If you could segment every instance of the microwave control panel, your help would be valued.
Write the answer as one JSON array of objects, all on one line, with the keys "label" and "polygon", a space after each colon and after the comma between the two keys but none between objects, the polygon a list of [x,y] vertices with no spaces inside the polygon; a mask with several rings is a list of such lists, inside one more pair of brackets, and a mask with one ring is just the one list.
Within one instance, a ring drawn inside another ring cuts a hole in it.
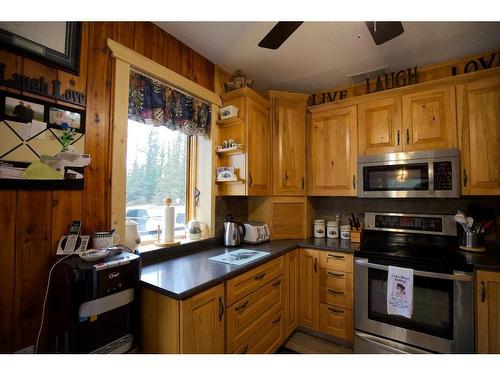
[{"label": "microwave control panel", "polygon": [[434,190],[452,190],[453,187],[452,182],[452,165],[451,161],[442,161],[433,163],[434,175]]}]

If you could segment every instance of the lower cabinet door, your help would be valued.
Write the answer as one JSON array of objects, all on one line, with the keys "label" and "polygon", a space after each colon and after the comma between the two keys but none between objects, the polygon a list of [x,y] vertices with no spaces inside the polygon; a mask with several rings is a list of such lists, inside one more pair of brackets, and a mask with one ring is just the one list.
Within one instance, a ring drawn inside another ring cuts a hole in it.
[{"label": "lower cabinet door", "polygon": [[264,325],[251,337],[234,352],[237,354],[263,354],[274,353],[280,346],[284,338],[284,326],[283,311],[278,312],[275,316]]},{"label": "lower cabinet door", "polygon": [[352,310],[321,303],[320,306],[320,332],[349,341],[353,341],[353,317]]},{"label": "lower cabinet door", "polygon": [[181,353],[203,354],[210,353],[220,354],[224,353],[225,321],[224,316],[225,312],[224,305],[224,284],[219,285],[181,302],[180,327],[180,345]]}]

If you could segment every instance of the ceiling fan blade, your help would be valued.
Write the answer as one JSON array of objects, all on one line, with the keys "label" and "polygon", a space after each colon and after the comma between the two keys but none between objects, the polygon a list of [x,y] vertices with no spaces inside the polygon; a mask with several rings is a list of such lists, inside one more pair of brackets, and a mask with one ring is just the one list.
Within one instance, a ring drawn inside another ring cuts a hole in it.
[{"label": "ceiling fan blade", "polygon": [[365,22],[374,40],[376,45],[380,45],[400,35],[404,32],[404,29],[401,22]]},{"label": "ceiling fan blade", "polygon": [[289,37],[304,21],[295,22],[291,21],[281,21],[276,24],[266,36],[262,39],[258,45],[260,47],[271,49],[276,49],[280,47]]}]

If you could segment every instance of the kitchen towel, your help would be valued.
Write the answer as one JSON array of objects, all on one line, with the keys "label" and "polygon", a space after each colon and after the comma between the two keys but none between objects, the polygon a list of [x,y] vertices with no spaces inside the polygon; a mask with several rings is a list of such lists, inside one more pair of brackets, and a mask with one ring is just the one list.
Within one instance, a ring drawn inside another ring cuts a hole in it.
[{"label": "kitchen towel", "polygon": [[387,298],[387,310],[388,314],[399,315],[409,318],[412,318],[413,308],[413,269],[389,266],[388,271]]}]

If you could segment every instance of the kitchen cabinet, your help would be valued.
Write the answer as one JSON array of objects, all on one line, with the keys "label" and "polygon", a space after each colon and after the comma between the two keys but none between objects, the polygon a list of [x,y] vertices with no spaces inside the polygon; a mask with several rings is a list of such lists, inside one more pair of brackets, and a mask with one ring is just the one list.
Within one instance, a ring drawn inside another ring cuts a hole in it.
[{"label": "kitchen cabinet", "polygon": [[313,249],[300,249],[300,289],[299,324],[304,327],[315,331],[319,331],[319,255],[320,251]]},{"label": "kitchen cabinet", "polygon": [[226,282],[227,303],[226,312],[226,353],[267,353],[276,351],[285,338],[284,334],[285,324],[284,313],[288,288],[285,273],[285,258],[281,256],[232,279]]},{"label": "kitchen cabinet", "polygon": [[476,347],[476,351],[483,354],[490,353],[500,353],[500,273],[487,271],[478,270],[476,277],[476,309],[477,321],[476,330],[477,334]]},{"label": "kitchen cabinet", "polygon": [[180,303],[180,321],[181,353],[224,353],[225,320],[224,301],[224,284],[219,285],[196,295]]},{"label": "kitchen cabinet", "polygon": [[271,239],[286,239],[303,238],[307,237],[308,222],[307,221],[307,197],[249,197],[248,202],[248,218],[252,221],[263,221],[269,224]]},{"label": "kitchen cabinet", "polygon": [[176,300],[145,288],[142,289],[142,352],[147,353],[163,353],[167,354],[188,353],[220,354],[224,353],[225,325],[224,292],[224,284],[220,284],[183,301]]},{"label": "kitchen cabinet", "polygon": [[306,172],[305,152],[306,104],[309,95],[289,92],[269,91],[268,94],[271,101],[271,117],[273,137],[272,155],[273,163],[273,195],[277,196],[281,195],[288,196],[305,196],[306,192],[305,182]]},{"label": "kitchen cabinet", "polygon": [[308,175],[307,182],[309,195],[346,196],[357,196],[356,183],[357,158],[358,150],[357,115],[356,106],[347,106],[338,108],[320,111],[313,111],[308,122],[308,137],[307,157]]},{"label": "kitchen cabinet", "polygon": [[401,96],[395,96],[393,97],[375,100],[370,100],[363,102],[358,105],[358,111],[359,155],[368,155],[398,152],[403,151],[402,132]]},{"label": "kitchen cabinet", "polygon": [[286,295],[285,314],[285,337],[290,336],[297,327],[299,323],[299,295],[300,291],[299,286],[300,263],[299,248],[290,252],[285,255],[285,284],[287,288],[285,291]]},{"label": "kitchen cabinet", "polygon": [[234,139],[236,143],[241,144],[241,150],[226,152],[217,151],[217,167],[234,167],[239,181],[223,182],[218,182],[218,195],[271,195],[272,191],[271,144],[272,131],[269,120],[269,101],[248,87],[244,87],[221,95],[224,106],[231,105],[238,107],[238,116],[231,118],[217,121],[218,127],[217,141],[220,146],[224,140]]},{"label": "kitchen cabinet", "polygon": [[436,149],[451,148],[457,147],[456,127],[455,86],[443,86],[443,87],[407,94],[402,96],[402,133],[403,151],[415,151]]},{"label": "kitchen cabinet", "polygon": [[500,77],[496,75],[489,78],[457,86],[457,105],[459,148],[461,152],[462,178],[462,195],[500,195]]},{"label": "kitchen cabinet", "polygon": [[353,256],[342,252],[328,251],[322,251],[320,255],[320,280],[319,284],[320,298],[320,321],[319,328],[320,332],[334,336],[352,343],[353,337],[353,303],[354,299],[353,276]]}]

